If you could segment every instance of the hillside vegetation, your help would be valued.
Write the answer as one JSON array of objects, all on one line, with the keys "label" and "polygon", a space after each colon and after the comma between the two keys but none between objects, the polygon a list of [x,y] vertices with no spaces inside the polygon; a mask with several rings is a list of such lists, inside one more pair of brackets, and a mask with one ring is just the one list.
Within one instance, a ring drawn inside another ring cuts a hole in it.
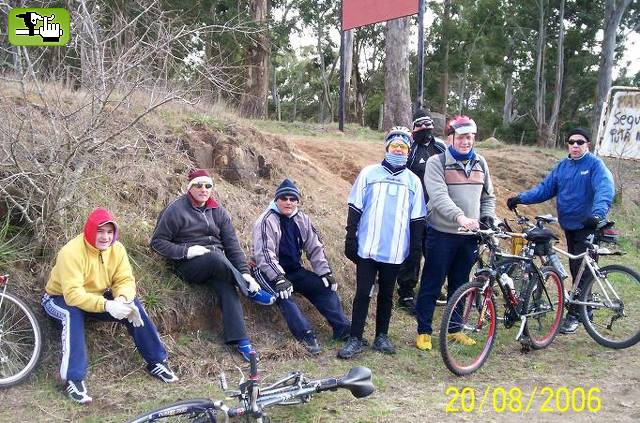
[{"label": "hillside vegetation", "polygon": [[[33,378],[22,386],[0,392],[0,421],[119,421],[157,405],[192,396],[222,396],[213,384],[222,369],[235,378],[238,358],[221,343],[219,310],[214,311],[211,290],[186,285],[170,274],[148,245],[158,212],[185,189],[187,168],[206,167],[214,174],[216,197],[231,215],[245,253],[250,254],[252,224],[272,199],[274,190],[284,177],[292,178],[303,192],[302,208],[309,214],[323,237],[345,309],[350,313],[355,283],[354,266],[342,255],[348,191],[361,168],[383,158],[382,134],[349,126],[343,135],[334,126],[242,120],[220,105],[185,106],[168,104],[149,113],[116,138],[76,180],[72,207],[67,207],[58,227],[48,227],[46,232],[34,234],[8,202],[0,207],[7,230],[0,232],[0,266],[12,274],[12,288],[25,296],[37,311],[48,341],[42,363]],[[561,337],[547,350],[521,356],[511,334],[500,341],[485,368],[468,379],[456,379],[447,373],[437,351],[425,355],[413,348],[415,321],[398,310],[393,313],[391,336],[401,351],[393,358],[369,352],[347,364],[334,358],[338,345],[330,341],[330,328],[305,302],[303,308],[311,314],[324,352],[317,358],[308,358],[292,339],[276,308],[259,307],[243,302],[247,325],[254,344],[261,354],[264,378],[269,380],[297,367],[317,376],[338,375],[355,364],[372,366],[378,391],[371,399],[356,401],[343,392],[323,395],[307,406],[275,412],[276,421],[411,421],[444,416],[446,386],[519,386],[524,390],[544,384],[607,387],[604,413],[619,422],[627,405],[637,413],[639,401],[627,388],[640,382],[637,347],[623,352],[601,349],[582,331],[574,337]],[[99,205],[113,210],[121,226],[121,239],[130,254],[141,297],[169,348],[170,358],[182,381],[176,385],[162,386],[145,376],[141,360],[124,330],[114,325],[90,325],[87,334],[91,364],[88,384],[95,401],[90,407],[77,407],[64,400],[58,385],[59,337],[37,305],[56,250],[80,230],[88,212]],[[562,155],[561,151],[516,146],[493,141],[478,144],[478,151],[487,158],[497,192],[498,216],[511,217],[505,206],[505,198],[536,184]],[[630,253],[624,260],[639,269],[637,220],[640,216],[640,173],[636,163],[625,163],[618,172],[625,182],[623,196],[612,212],[624,233],[622,245]],[[7,85],[0,106],[4,119],[14,114],[32,115],[31,126],[41,128],[39,136],[55,139],[56,133],[47,133],[46,116],[39,116],[38,98],[23,99]],[[135,120],[135,104],[114,114],[114,123]],[[555,211],[552,203],[523,208],[528,215]],[[68,91],[64,100],[77,106],[83,99]],[[511,366],[509,380],[499,373],[502,366]],[[1,178],[10,178],[7,166],[0,168]],[[483,418],[498,419],[509,417],[489,413]]]}]

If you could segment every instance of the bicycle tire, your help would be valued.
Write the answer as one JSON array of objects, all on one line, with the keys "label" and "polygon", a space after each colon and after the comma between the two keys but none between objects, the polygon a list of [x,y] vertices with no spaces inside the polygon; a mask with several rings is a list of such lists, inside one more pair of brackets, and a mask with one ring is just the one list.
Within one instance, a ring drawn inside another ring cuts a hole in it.
[{"label": "bicycle tire", "polygon": [[128,423],[137,423],[161,421],[166,422],[214,423],[216,423],[215,411],[213,401],[205,398],[199,398],[180,401],[139,415],[133,419],[128,421]]},{"label": "bicycle tire", "polygon": [[29,377],[39,361],[43,342],[40,328],[34,313],[21,299],[8,292],[0,293],[0,389],[16,385],[24,381]]},{"label": "bicycle tire", "polygon": [[[522,304],[521,313],[529,315],[523,332],[528,338],[532,349],[542,349],[547,347],[555,338],[558,332],[562,318],[564,302],[564,293],[562,282],[557,272],[553,267],[545,266],[540,271],[540,275],[534,271],[529,273],[529,281]],[[539,279],[541,274],[543,279]]]},{"label": "bicycle tire", "polygon": [[[440,353],[447,368],[453,373],[459,376],[467,375],[474,372],[482,366],[487,359],[491,351],[497,330],[495,304],[490,286],[485,292],[481,291],[486,279],[482,277],[477,277],[472,281],[464,284],[458,288],[449,301],[443,315],[439,336]],[[475,341],[475,345],[463,345],[448,337],[451,328],[458,329],[451,332],[460,332]]]},{"label": "bicycle tire", "polygon": [[[603,291],[602,286],[606,286],[606,282],[601,285],[592,277],[586,284],[581,296],[581,302],[601,303],[595,307],[579,305],[580,315],[585,329],[596,342],[603,346],[614,349],[622,349],[630,347],[640,342],[640,274],[630,268],[620,265],[608,265],[599,270],[605,275],[605,279],[611,284],[619,298],[619,301],[607,287],[606,291],[617,310],[606,306],[604,302],[606,298]],[[622,333],[620,337],[616,335]]]}]

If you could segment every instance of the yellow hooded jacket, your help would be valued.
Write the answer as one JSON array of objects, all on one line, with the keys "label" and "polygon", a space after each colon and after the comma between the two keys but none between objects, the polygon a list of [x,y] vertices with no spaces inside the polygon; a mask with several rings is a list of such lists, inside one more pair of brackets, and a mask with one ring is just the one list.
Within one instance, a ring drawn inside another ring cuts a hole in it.
[{"label": "yellow hooded jacket", "polygon": [[[112,289],[113,297],[124,296],[127,302],[133,300],[136,294],[136,284],[124,245],[116,240],[117,234],[117,226],[111,214],[106,209],[96,209],[88,218],[84,230],[84,234],[79,235],[67,243],[59,252],[45,289],[48,295],[62,295],[66,303],[71,306],[75,306],[87,312],[104,312],[106,300],[103,296],[104,292],[107,288]],[[95,248],[95,243],[97,227],[107,223],[113,223],[116,229],[112,245],[105,250],[101,251]]]}]

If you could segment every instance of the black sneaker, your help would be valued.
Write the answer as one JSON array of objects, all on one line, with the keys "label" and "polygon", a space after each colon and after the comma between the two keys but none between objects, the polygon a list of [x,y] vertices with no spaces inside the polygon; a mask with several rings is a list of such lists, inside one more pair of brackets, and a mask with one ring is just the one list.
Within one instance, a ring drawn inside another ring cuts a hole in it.
[{"label": "black sneaker", "polygon": [[438,298],[437,297],[436,304],[438,306],[443,306],[447,304],[447,296],[445,292],[443,291],[441,291]]},{"label": "black sneaker", "polygon": [[172,383],[178,381],[178,378],[169,366],[169,364],[165,361],[147,365],[147,370],[151,376],[155,377],[161,380],[166,383]]},{"label": "black sneaker", "polygon": [[310,333],[306,335],[305,336],[300,342],[302,344],[309,354],[314,355],[315,355],[319,354],[321,350],[317,342],[317,340],[314,334]]},{"label": "black sneaker", "polygon": [[337,358],[348,359],[352,357],[357,354],[361,353],[363,350],[363,345],[362,340],[356,337],[350,336],[343,347],[338,351]]},{"label": "black sneaker", "polygon": [[398,307],[405,310],[407,312],[412,315],[416,315],[415,306],[415,302],[413,297],[406,297],[404,298],[400,298],[398,301]]},{"label": "black sneaker", "polygon": [[577,317],[571,315],[567,315],[563,320],[559,329],[560,334],[570,334],[575,333],[579,325],[579,322]]},{"label": "black sneaker", "polygon": [[373,349],[386,354],[395,354],[396,352],[394,345],[391,342],[387,334],[380,334],[375,337],[372,347]]},{"label": "black sneaker", "polygon": [[92,402],[92,398],[88,395],[86,386],[84,380],[78,381],[68,380],[65,385],[65,389],[70,399],[77,403],[82,404],[87,404]]}]

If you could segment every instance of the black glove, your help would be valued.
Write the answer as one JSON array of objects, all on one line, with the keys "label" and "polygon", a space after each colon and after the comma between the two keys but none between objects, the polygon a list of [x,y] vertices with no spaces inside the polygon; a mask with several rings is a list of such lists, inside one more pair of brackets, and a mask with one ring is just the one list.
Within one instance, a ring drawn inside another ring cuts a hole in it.
[{"label": "black glove", "polygon": [[348,209],[347,224],[346,228],[345,247],[345,256],[356,265],[360,258],[358,255],[358,248],[357,231],[361,215],[359,212],[350,206]]},{"label": "black glove", "polygon": [[338,282],[332,274],[333,273],[328,273],[326,274],[320,276],[320,277],[323,283],[326,288],[330,288],[333,292],[337,291]]},{"label": "black glove", "polygon": [[486,215],[481,217],[479,221],[482,230],[483,226],[484,228],[485,229],[495,229],[495,220],[492,216]]},{"label": "black glove", "polygon": [[358,254],[358,242],[357,238],[353,238],[347,237],[345,240],[345,250],[344,252],[346,257],[356,265],[360,258]]},{"label": "black glove", "polygon": [[292,295],[293,291],[293,287],[290,281],[281,276],[275,280],[273,284],[277,295],[282,299],[288,299]]},{"label": "black glove", "polygon": [[597,229],[601,221],[600,217],[596,215],[594,215],[589,217],[582,222],[584,228],[587,229]]},{"label": "black glove", "polygon": [[409,255],[405,261],[411,266],[418,265],[422,254],[422,247],[425,224],[424,219],[419,221],[415,221],[410,223],[410,234]]},{"label": "black glove", "polygon": [[507,199],[507,208],[508,206],[509,210],[514,211],[519,203],[520,205],[521,203],[521,201],[519,196],[515,196]]}]

